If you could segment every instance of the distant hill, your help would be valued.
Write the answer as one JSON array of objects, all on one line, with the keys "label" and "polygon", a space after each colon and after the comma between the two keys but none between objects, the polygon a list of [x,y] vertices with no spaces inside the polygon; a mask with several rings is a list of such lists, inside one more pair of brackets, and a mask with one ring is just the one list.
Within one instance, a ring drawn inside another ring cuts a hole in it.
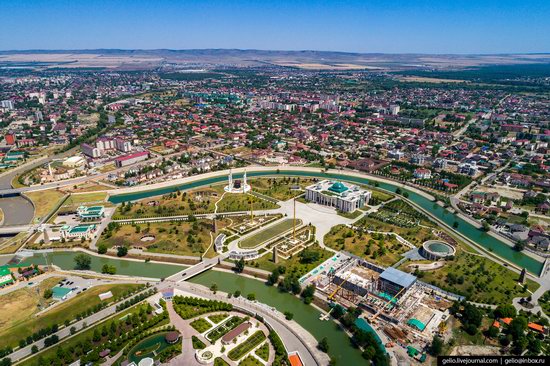
[{"label": "distant hill", "polygon": [[274,66],[318,70],[377,70],[392,71],[415,70],[452,70],[491,65],[543,64],[550,63],[550,54],[506,54],[484,55],[451,55],[358,53],[307,50],[299,51],[258,50],[240,49],[200,49],[178,50],[165,49],[143,50],[103,49],[88,49],[86,50],[34,50],[0,51],[0,66],[16,67],[22,65],[28,66],[38,62],[42,68],[62,67],[67,68],[97,68],[127,70],[154,69],[169,64],[177,66],[222,66],[259,67]]}]

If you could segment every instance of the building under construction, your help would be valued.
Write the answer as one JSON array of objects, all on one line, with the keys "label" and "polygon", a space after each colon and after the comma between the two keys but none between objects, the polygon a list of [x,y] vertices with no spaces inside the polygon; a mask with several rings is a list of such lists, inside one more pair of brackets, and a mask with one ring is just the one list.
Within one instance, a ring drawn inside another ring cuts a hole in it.
[{"label": "building under construction", "polygon": [[324,270],[312,276],[304,276],[306,283],[314,283],[320,291],[326,294],[329,300],[340,304],[346,307],[359,307],[371,314],[364,317],[371,323],[383,322],[382,328],[389,337],[398,342],[412,342],[420,339],[431,340],[439,325],[446,317],[446,310],[452,303],[444,299],[438,289],[417,280],[415,276],[391,267],[383,268],[347,253],[340,253],[337,262],[333,257],[319,267]]}]

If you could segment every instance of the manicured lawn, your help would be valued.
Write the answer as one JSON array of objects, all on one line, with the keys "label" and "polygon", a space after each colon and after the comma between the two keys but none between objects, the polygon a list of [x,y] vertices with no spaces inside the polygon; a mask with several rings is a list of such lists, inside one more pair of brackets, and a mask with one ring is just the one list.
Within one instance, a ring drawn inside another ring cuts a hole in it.
[{"label": "manicured lawn", "polygon": [[230,315],[228,314],[216,314],[208,316],[208,319],[217,324],[218,323],[219,323],[225,319]]},{"label": "manicured lawn", "polygon": [[263,363],[262,363],[254,357],[251,355],[250,355],[245,358],[239,363],[239,366],[263,366]]},{"label": "manicured lawn", "polygon": [[[224,185],[215,185],[217,186],[207,187],[190,191],[169,193],[160,197],[148,198],[129,205],[119,206],[115,214],[115,218],[128,218],[151,217],[171,216],[208,213],[213,213],[215,209],[215,204],[221,197],[224,192]],[[250,210],[250,203],[252,200],[253,210],[259,210],[278,208],[276,204],[249,194],[225,194],[222,199],[218,204],[218,212],[224,212],[245,211]]]},{"label": "manicured lawn", "polygon": [[378,190],[374,189],[371,187],[367,187],[372,193],[372,198],[373,198],[379,201],[385,202],[389,200],[394,197],[394,196],[388,193]]},{"label": "manicured lawn", "polygon": [[202,333],[211,328],[212,327],[210,323],[204,319],[203,318],[199,318],[190,323],[190,324],[197,332]]},{"label": "manicured lawn", "polygon": [[57,190],[47,190],[43,191],[30,192],[24,194],[28,198],[32,201],[35,208],[34,217],[35,221],[39,220],[53,210],[60,200],[64,195],[64,193]]},{"label": "manicured lawn", "polygon": [[219,357],[215,358],[214,362],[214,366],[229,366],[229,365],[226,361]]},{"label": "manicured lawn", "polygon": [[[16,346],[23,335],[27,336],[43,328],[56,324],[61,325],[66,320],[72,320],[80,313],[99,304],[101,301],[98,296],[101,293],[109,291],[113,292],[113,297],[119,296],[129,290],[135,289],[138,285],[128,284],[112,284],[93,287],[71,299],[68,300],[37,317],[30,317],[36,310],[36,302],[32,302],[19,309],[19,311],[28,315],[23,317],[18,317],[17,322],[12,321],[9,328],[2,326],[2,331],[0,331],[0,336],[3,344]],[[109,302],[113,301],[113,298],[104,301]],[[50,283],[48,287],[54,286]],[[10,296],[11,294],[3,296]]]},{"label": "manicured lawn", "polygon": [[[476,302],[492,304],[501,304],[510,303],[514,297],[525,296],[529,295],[517,282],[519,275],[501,265],[479,255],[471,254],[459,248],[453,261],[448,261],[445,266],[439,269],[431,271],[421,272],[420,279],[425,282],[433,284],[443,289],[462,295],[467,296],[469,300]],[[534,282],[528,279],[527,283],[529,290],[534,291],[540,286]]]},{"label": "manicured lawn", "polygon": [[[265,228],[253,235],[239,242],[239,246],[243,248],[253,248],[289,230],[293,227],[293,219],[284,219],[284,220],[269,227]],[[301,224],[301,220],[297,219],[296,224],[297,228]]]},{"label": "manicured lawn", "polygon": [[[206,251],[211,242],[210,232],[212,225],[211,220],[198,220],[195,222],[184,222],[186,221],[156,223],[131,225],[122,225],[113,231],[109,237],[109,232],[105,230],[101,237],[98,244],[104,244],[108,247],[120,246],[139,247],[143,248],[147,251],[162,253],[197,256]],[[154,237],[154,240],[144,242],[141,238]]]},{"label": "manicured lawn", "polygon": [[[294,177],[286,177],[284,178],[266,178],[254,179],[250,181],[253,190],[262,194],[276,199],[281,201],[285,201],[304,193],[304,188],[314,183],[316,181],[312,178]],[[291,188],[300,188],[296,190]]]},{"label": "manicured lawn", "polygon": [[262,359],[265,361],[268,361],[269,357],[269,343],[267,342],[265,343],[255,351],[256,355],[257,355]]},{"label": "manicured lawn", "polygon": [[387,235],[362,232],[351,229],[343,225],[339,225],[332,228],[325,236],[324,241],[325,245],[336,250],[343,250],[364,258],[369,261],[381,265],[385,267],[390,266],[397,262],[401,259],[401,255],[411,249],[402,244],[394,237],[388,237]]},{"label": "manicured lawn", "polygon": [[364,212],[360,210],[356,210],[352,212],[340,212],[339,210],[338,215],[350,219],[355,219],[362,215]]},{"label": "manicured lawn", "polygon": [[255,347],[264,341],[266,338],[265,334],[259,330],[249,337],[243,342],[229,352],[228,355],[229,358],[234,361],[238,360],[249,352]]}]

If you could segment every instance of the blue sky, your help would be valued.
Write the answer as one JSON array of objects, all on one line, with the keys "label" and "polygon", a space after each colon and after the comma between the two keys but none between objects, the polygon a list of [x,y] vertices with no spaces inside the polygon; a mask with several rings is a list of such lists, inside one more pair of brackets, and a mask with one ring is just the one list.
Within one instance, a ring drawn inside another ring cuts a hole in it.
[{"label": "blue sky", "polygon": [[204,48],[230,48],[286,50],[326,50],[360,52],[417,53],[481,53],[550,52],[550,0],[496,1],[490,0],[391,0],[305,1],[301,0],[213,1],[118,0],[106,1],[54,0],[46,1],[14,0],[0,0],[0,49],[81,49],[102,48],[147,49],[162,48],[181,49]]}]

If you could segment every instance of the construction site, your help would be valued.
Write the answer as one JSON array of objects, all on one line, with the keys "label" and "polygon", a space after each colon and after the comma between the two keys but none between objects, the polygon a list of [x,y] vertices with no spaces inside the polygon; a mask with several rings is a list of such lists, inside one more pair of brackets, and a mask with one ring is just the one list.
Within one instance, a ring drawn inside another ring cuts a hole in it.
[{"label": "construction site", "polygon": [[406,348],[411,347],[417,350],[423,349],[441,329],[442,325],[449,315],[448,309],[453,303],[443,297],[443,292],[439,292],[437,288],[417,280],[415,276],[392,267],[383,268],[368,262],[363,259],[347,253],[340,252],[300,279],[304,285],[314,284],[319,291],[326,295],[328,300],[345,308],[354,307],[359,307],[366,310],[365,320],[369,323],[371,327],[387,337],[389,345],[398,344]]}]

